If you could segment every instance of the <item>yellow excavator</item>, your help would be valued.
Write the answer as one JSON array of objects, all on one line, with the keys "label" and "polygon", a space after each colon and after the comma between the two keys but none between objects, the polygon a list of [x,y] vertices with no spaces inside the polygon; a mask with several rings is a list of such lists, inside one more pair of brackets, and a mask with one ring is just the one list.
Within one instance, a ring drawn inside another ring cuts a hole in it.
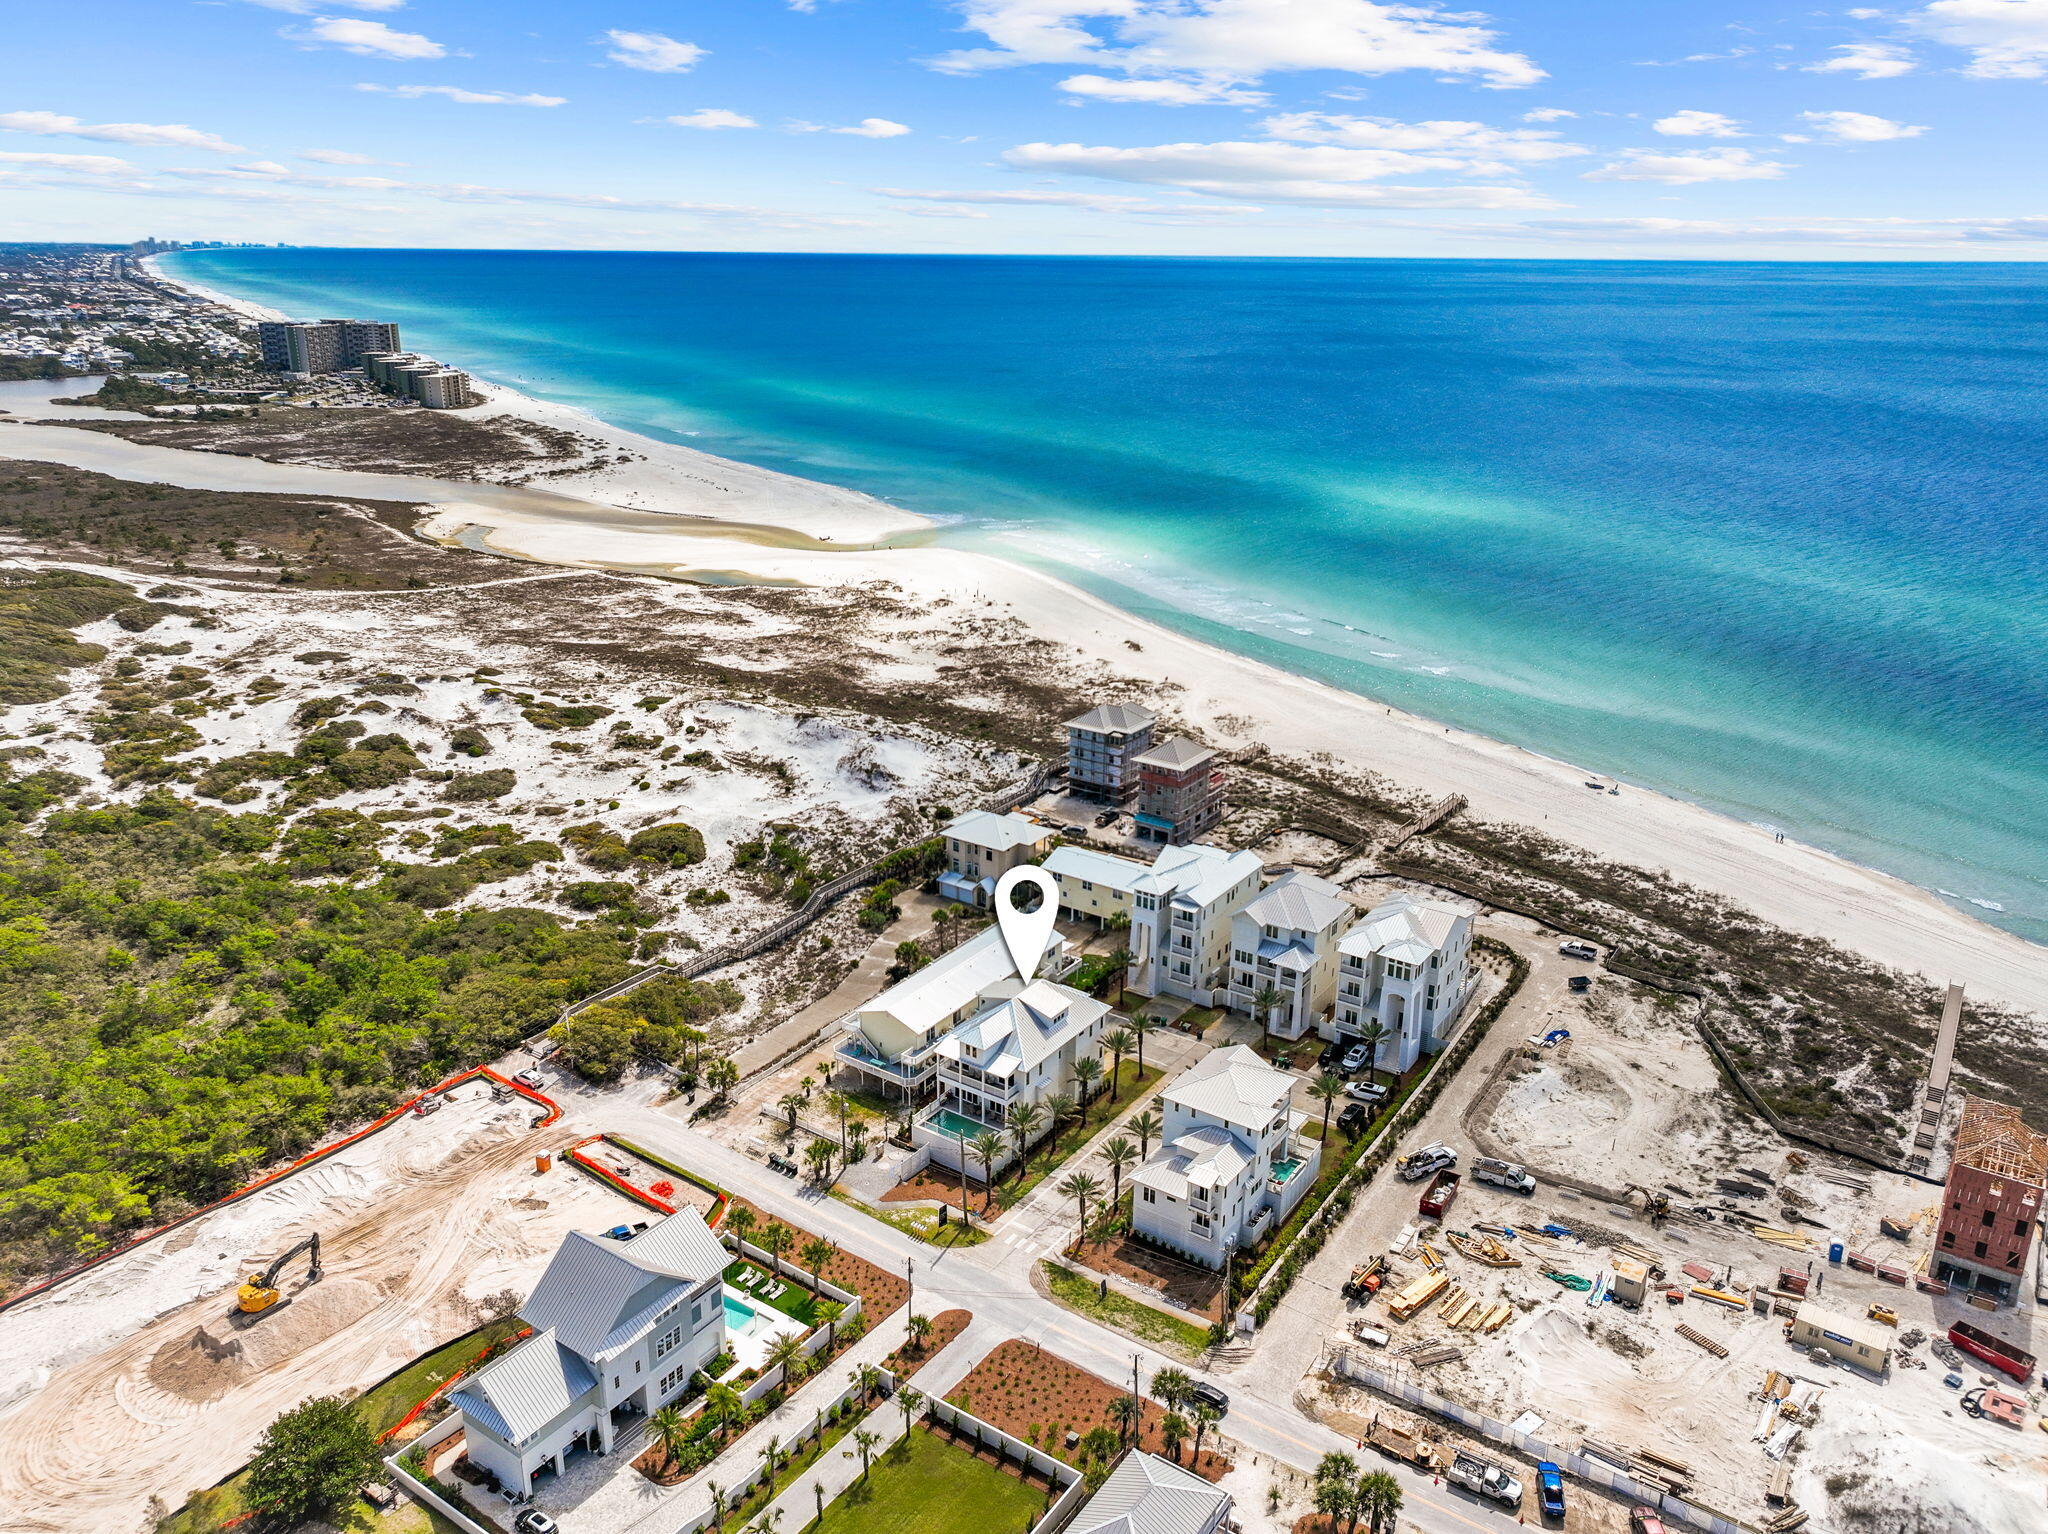
[{"label": "yellow excavator", "polygon": [[279,1256],[262,1272],[252,1276],[240,1286],[238,1293],[238,1312],[243,1316],[259,1315],[280,1303],[282,1296],[277,1286],[278,1277],[285,1265],[302,1252],[309,1254],[307,1284],[317,1283],[323,1277],[320,1262],[320,1237],[314,1233]]}]

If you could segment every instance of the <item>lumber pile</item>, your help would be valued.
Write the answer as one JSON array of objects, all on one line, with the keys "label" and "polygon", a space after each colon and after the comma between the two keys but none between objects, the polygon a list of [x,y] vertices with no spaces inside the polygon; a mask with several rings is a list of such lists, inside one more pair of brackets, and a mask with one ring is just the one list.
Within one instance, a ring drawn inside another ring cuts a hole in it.
[{"label": "lumber pile", "polygon": [[1437,1342],[1425,1346],[1411,1355],[1409,1361],[1417,1367],[1427,1367],[1457,1359],[1463,1356],[1464,1348],[1460,1345],[1448,1342]]},{"label": "lumber pile", "polygon": [[1676,1329],[1680,1336],[1704,1349],[1719,1358],[1726,1359],[1729,1355],[1729,1349],[1717,1341],[1699,1332],[1684,1324],[1680,1324]]},{"label": "lumber pile", "polygon": [[1803,1233],[1758,1224],[1750,1226],[1750,1233],[1757,1238],[1775,1245],[1800,1250],[1812,1250],[1813,1240]]},{"label": "lumber pile", "polygon": [[1770,1518],[1764,1526],[1768,1534],[1790,1534],[1804,1525],[1808,1520],[1808,1514],[1795,1504],[1788,1504],[1784,1509]]},{"label": "lumber pile", "polygon": [[1488,1235],[1453,1231],[1447,1236],[1451,1246],[1465,1256],[1497,1268],[1521,1267],[1521,1261],[1503,1242]]}]

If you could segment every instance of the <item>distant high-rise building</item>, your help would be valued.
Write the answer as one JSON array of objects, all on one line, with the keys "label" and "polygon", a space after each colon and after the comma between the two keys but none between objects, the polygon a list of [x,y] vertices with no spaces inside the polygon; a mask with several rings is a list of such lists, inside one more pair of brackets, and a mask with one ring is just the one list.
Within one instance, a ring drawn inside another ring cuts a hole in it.
[{"label": "distant high-rise building", "polygon": [[1136,705],[1105,704],[1065,723],[1069,747],[1069,791],[1077,797],[1119,806],[1126,804],[1138,793],[1138,774],[1131,761],[1151,747],[1155,715]]},{"label": "distant high-rise building", "polygon": [[258,332],[264,366],[277,371],[313,374],[333,372],[358,367],[368,354],[400,351],[399,330],[395,323],[329,319],[318,321],[259,322]]}]

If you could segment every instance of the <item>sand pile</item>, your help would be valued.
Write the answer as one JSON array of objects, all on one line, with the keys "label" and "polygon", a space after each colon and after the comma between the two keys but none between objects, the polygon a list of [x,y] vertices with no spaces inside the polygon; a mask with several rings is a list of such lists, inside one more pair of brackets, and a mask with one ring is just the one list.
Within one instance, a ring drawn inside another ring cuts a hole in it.
[{"label": "sand pile", "polygon": [[1968,1457],[1899,1431],[1897,1421],[1866,1402],[1835,1392],[1800,1456],[1793,1489],[1798,1501],[1815,1514],[1815,1523],[1830,1534],[2038,1534],[2043,1525],[2040,1476],[2022,1471],[2039,1460],[2022,1437],[1986,1438],[1983,1453]]},{"label": "sand pile", "polygon": [[201,1403],[216,1401],[253,1375],[282,1363],[358,1321],[377,1307],[381,1295],[374,1285],[355,1279],[334,1279],[303,1289],[287,1302],[248,1320],[221,1317],[165,1344],[150,1359],[146,1369],[153,1384],[184,1399]]},{"label": "sand pile", "polygon": [[222,1323],[217,1329],[201,1325],[185,1336],[165,1343],[150,1359],[146,1370],[152,1383],[166,1392],[196,1403],[211,1403],[229,1392],[250,1372],[240,1337],[229,1331],[230,1323]]}]

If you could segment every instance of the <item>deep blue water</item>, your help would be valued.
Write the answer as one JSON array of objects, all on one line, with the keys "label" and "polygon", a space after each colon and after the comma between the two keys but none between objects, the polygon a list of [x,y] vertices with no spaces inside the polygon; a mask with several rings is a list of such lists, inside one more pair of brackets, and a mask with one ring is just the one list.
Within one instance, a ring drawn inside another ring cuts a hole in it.
[{"label": "deep blue water", "polygon": [[294,313],[397,318],[410,345],[630,427],[745,460],[854,486],[952,522],[945,536],[1049,567],[1170,626],[1434,717],[1714,806],[1910,878],[2034,939],[2048,933],[2048,266],[908,257],[274,249],[180,254],[171,271]]}]

